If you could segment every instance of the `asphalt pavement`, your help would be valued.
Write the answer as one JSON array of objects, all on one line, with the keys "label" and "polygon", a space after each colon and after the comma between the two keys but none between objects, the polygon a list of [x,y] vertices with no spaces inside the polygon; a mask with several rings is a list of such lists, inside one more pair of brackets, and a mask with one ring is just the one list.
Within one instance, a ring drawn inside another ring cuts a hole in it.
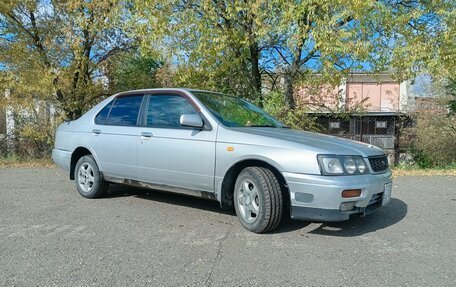
[{"label": "asphalt pavement", "polygon": [[393,199],[387,206],[366,217],[340,223],[287,222],[272,234],[257,235],[243,229],[234,213],[221,211],[216,202],[179,195],[115,185],[111,187],[109,197],[92,200],[85,199],[77,193],[74,184],[63,171],[53,168],[2,168],[0,172],[0,286],[319,286],[456,286],[456,177],[399,177],[394,180]]}]

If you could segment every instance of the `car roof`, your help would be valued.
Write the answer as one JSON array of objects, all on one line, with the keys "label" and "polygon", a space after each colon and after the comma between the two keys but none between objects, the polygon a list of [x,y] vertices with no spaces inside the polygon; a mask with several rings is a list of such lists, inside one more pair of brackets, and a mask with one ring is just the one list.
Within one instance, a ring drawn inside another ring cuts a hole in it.
[{"label": "car roof", "polygon": [[186,88],[147,88],[145,89],[128,90],[117,93],[116,94],[116,95],[120,95],[126,93],[142,92],[159,91],[178,91],[197,92],[202,92],[215,93],[219,93],[217,92],[205,90],[196,89]]}]

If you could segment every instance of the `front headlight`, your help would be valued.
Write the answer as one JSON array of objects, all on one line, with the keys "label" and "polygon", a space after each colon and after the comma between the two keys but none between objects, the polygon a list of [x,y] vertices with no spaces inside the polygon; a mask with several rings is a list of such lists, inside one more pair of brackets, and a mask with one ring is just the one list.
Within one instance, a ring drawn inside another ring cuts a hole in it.
[{"label": "front headlight", "polygon": [[361,173],[365,173],[367,170],[368,169],[366,163],[363,158],[360,157],[356,159],[356,163],[358,171]]},{"label": "front headlight", "polygon": [[363,157],[359,156],[350,156],[328,155],[318,155],[317,158],[320,168],[322,175],[348,175],[365,174],[369,173],[366,162]]},{"label": "front headlight", "polygon": [[321,160],[321,166],[325,173],[332,174],[343,174],[344,172],[342,165],[339,159],[335,157],[322,157]]}]

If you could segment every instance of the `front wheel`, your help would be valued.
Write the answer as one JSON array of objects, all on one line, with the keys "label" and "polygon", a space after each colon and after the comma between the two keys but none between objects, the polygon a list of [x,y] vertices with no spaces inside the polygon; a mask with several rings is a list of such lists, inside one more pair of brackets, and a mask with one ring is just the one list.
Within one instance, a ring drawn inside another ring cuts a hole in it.
[{"label": "front wheel", "polygon": [[248,230],[257,233],[262,233],[276,229],[281,220],[283,211],[283,203],[281,187],[276,177],[271,170],[261,167],[247,167],[241,171],[235,183],[234,196],[234,204],[236,213],[242,225]]},{"label": "front wheel", "polygon": [[74,176],[76,185],[78,191],[83,197],[90,198],[94,198],[101,197],[105,195],[107,191],[109,183],[104,180],[94,159],[91,155],[87,155],[80,158],[77,163],[75,168],[75,172]]}]

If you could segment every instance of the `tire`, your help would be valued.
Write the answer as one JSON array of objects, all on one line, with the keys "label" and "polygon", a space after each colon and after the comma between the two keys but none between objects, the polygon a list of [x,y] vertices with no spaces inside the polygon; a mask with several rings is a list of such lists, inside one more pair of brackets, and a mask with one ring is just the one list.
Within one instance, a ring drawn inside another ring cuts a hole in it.
[{"label": "tire", "polygon": [[83,197],[88,198],[98,198],[104,196],[107,192],[109,184],[108,182],[104,181],[102,175],[99,170],[98,166],[95,161],[92,155],[87,155],[80,158],[77,163],[75,168],[74,175],[76,187],[78,191]]},{"label": "tire", "polygon": [[236,180],[233,199],[236,213],[240,221],[244,228],[255,233],[263,233],[276,229],[281,221],[283,212],[283,204],[282,191],[279,182],[271,170],[261,167],[247,167],[241,171]]}]

